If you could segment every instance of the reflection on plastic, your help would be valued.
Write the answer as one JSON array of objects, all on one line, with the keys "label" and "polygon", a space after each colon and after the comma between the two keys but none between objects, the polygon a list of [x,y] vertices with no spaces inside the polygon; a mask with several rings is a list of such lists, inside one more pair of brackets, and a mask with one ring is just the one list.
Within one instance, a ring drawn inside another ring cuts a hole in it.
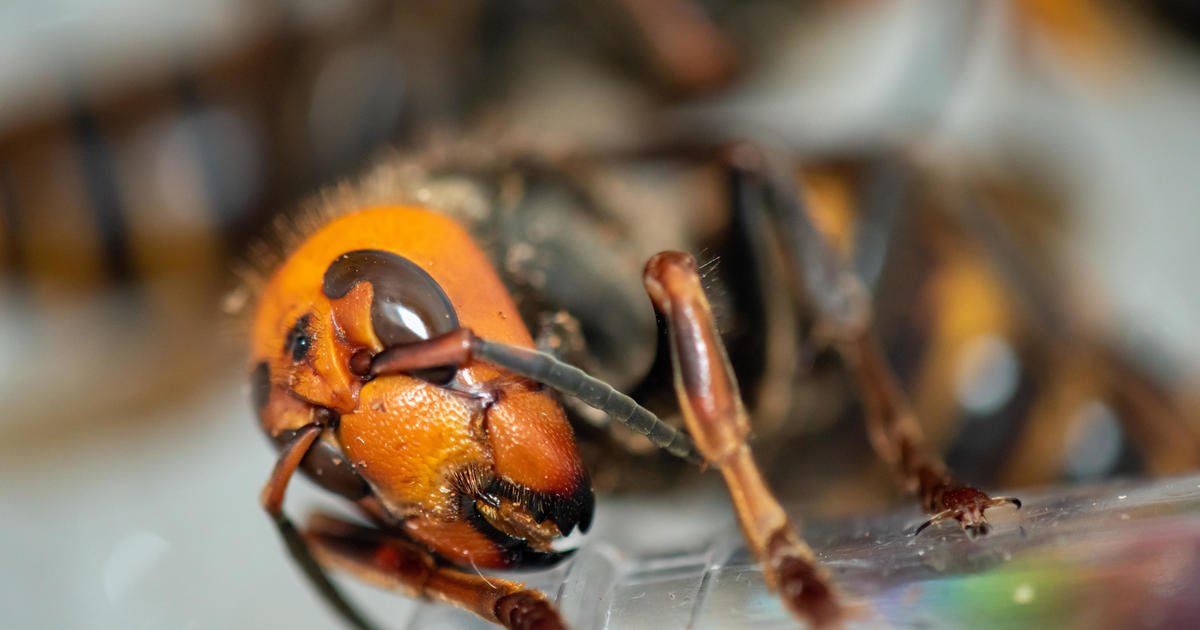
[{"label": "reflection on plastic", "polygon": [[[903,510],[887,515],[834,522],[812,522],[804,528],[822,563],[832,571],[844,597],[857,609],[848,628],[1200,628],[1200,476],[1186,478],[1018,493],[1025,502],[1024,510],[995,510],[992,535],[969,542],[954,523],[946,523],[914,537],[911,532],[923,517],[914,510]],[[736,529],[692,551],[632,559],[599,540],[593,540],[567,564],[546,573],[520,576],[556,600],[569,623],[577,630],[795,628],[797,624],[763,585],[761,572],[749,557]],[[491,628],[478,620],[440,606],[425,606],[411,621],[409,628]]]}]

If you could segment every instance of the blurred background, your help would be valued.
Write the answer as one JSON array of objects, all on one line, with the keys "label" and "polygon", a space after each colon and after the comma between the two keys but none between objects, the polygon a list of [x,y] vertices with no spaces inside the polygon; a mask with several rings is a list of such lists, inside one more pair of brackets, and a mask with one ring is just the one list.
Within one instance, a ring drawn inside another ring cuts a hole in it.
[{"label": "blurred background", "polygon": [[[1009,488],[1183,475],[1200,465],[1200,289],[1192,276],[1200,218],[1200,11],[1184,0],[698,1],[464,2],[441,8],[418,2],[282,0],[270,3],[10,0],[0,8],[0,391],[6,410],[0,420],[0,615],[15,628],[332,627],[335,623],[293,569],[255,498],[274,460],[249,411],[240,323],[220,308],[240,295],[233,270],[275,218],[321,188],[357,174],[384,156],[535,155],[546,163],[602,154],[605,168],[572,170],[579,186],[613,208],[603,219],[632,234],[645,220],[659,226],[634,239],[629,258],[674,245],[714,258],[730,222],[711,159],[694,155],[733,140],[753,140],[789,157],[792,175],[823,229],[874,288],[881,332],[934,444],[969,481]],[[854,397],[837,365],[806,341],[809,321],[793,331],[782,374],[753,366],[747,388],[770,421],[757,428],[764,460],[797,514],[829,519],[908,505],[867,449]],[[733,524],[720,493],[677,470],[637,489],[615,464],[594,475],[604,487],[634,493],[601,500],[597,539],[634,514],[648,529],[629,557],[721,535]],[[742,282],[733,264],[712,279],[732,337],[750,344],[757,321],[719,293]],[[354,588],[386,626],[405,627],[416,606],[401,598]],[[639,499],[636,491],[669,485],[692,488],[661,518],[662,494]],[[297,483],[288,503],[296,513],[323,500],[306,483]],[[611,449],[596,447],[591,456],[607,463]]]}]

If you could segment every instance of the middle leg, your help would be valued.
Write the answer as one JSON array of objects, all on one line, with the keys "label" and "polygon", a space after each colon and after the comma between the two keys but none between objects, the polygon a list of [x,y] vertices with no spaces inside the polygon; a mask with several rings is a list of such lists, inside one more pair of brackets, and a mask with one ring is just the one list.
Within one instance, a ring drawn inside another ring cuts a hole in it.
[{"label": "middle leg", "polygon": [[[873,327],[873,310],[868,289],[813,223],[811,201],[802,197],[791,182],[769,169],[762,155],[747,149],[736,153],[733,162],[748,178],[756,179],[769,197],[768,207],[798,275],[801,289],[816,313],[819,332],[831,340],[858,382],[872,448],[892,469],[903,488],[918,495],[920,504],[932,517],[915,531],[947,519],[957,519],[969,536],[985,534],[990,530],[983,512],[989,508],[1010,504],[1020,508],[1020,500],[1008,497],[993,497],[953,478],[941,458],[926,447],[923,432],[910,403],[884,353]],[[848,211],[844,208],[822,208],[829,212]]]}]

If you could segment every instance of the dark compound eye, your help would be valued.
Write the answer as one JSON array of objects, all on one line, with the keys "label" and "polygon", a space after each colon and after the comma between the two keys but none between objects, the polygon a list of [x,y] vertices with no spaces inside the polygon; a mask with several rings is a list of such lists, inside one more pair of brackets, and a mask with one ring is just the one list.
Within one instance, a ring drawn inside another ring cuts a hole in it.
[{"label": "dark compound eye", "polygon": [[290,352],[292,357],[293,361],[298,362],[303,360],[307,355],[312,343],[312,337],[308,330],[308,324],[311,317],[306,314],[298,319],[291,330],[287,333],[284,346],[285,352]]},{"label": "dark compound eye", "polygon": [[[359,282],[369,282],[373,288],[373,299],[371,311],[372,325],[375,333],[386,348],[429,338],[458,329],[459,321],[448,296],[430,275],[410,260],[389,252],[377,250],[356,250],[340,256],[329,265],[324,276],[323,293],[332,300],[346,296]],[[425,370],[415,375],[435,383],[444,383],[453,377],[453,369]]]}]

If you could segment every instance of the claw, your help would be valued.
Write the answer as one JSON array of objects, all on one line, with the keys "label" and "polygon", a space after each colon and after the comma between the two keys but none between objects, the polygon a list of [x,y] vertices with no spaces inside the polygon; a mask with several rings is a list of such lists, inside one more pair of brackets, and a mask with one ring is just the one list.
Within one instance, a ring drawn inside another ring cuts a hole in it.
[{"label": "claw", "polygon": [[988,507],[998,507],[1011,504],[1018,510],[1022,508],[1022,503],[1017,497],[996,497],[991,499]]},{"label": "claw", "polygon": [[917,536],[924,530],[930,526],[935,525],[948,518],[952,517],[955,513],[951,510],[945,510],[935,515],[926,521],[916,529],[913,535]]},{"label": "claw", "polygon": [[944,489],[937,494],[937,501],[944,509],[934,515],[916,529],[913,535],[917,535],[927,528],[948,519],[952,518],[960,522],[965,533],[969,539],[973,540],[990,532],[991,526],[987,523],[984,513],[987,509],[1011,504],[1020,510],[1022,504],[1020,500],[1014,497],[989,497],[983,492],[973,488],[961,486]]}]

